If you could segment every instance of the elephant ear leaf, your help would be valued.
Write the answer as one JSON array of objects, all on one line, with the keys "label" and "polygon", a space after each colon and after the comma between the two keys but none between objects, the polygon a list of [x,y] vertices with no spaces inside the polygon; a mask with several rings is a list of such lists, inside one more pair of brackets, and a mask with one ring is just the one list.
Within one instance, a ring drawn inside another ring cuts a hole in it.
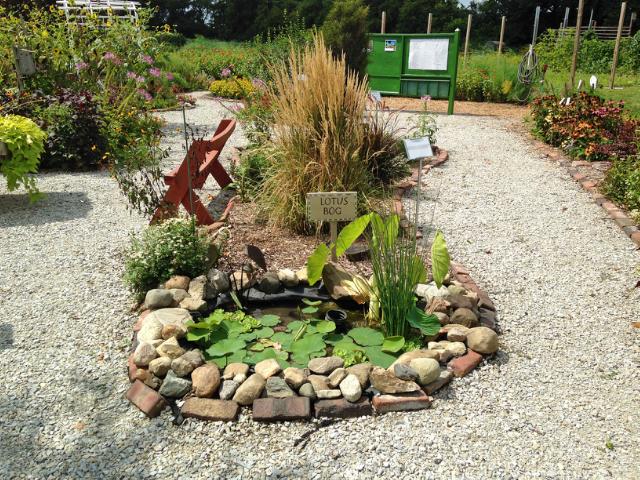
[{"label": "elephant ear leaf", "polygon": [[344,254],[347,249],[360,237],[370,222],[371,214],[367,214],[357,218],[345,226],[340,232],[336,241],[336,256],[340,256]]},{"label": "elephant ear leaf", "polygon": [[431,248],[432,270],[433,277],[437,287],[440,288],[449,271],[450,265],[450,258],[445,239],[441,231],[437,231]]},{"label": "elephant ear leaf", "polygon": [[322,273],[330,253],[329,247],[325,244],[321,243],[308,258],[307,263],[307,270],[309,285],[313,285],[322,278]]},{"label": "elephant ear leaf", "polygon": [[408,323],[414,328],[417,328],[424,336],[432,336],[437,334],[440,330],[441,326],[437,316],[432,314],[428,314],[424,312],[415,305],[409,312],[407,319]]}]

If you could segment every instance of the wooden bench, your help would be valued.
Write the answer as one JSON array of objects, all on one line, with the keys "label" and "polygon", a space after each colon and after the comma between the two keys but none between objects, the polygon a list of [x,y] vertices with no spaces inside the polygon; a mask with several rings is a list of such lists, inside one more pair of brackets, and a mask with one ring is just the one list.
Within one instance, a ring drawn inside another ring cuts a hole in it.
[{"label": "wooden bench", "polygon": [[[193,189],[201,189],[209,176],[211,174],[222,189],[232,183],[231,178],[219,161],[220,155],[226,143],[236,127],[236,120],[223,119],[220,123],[211,140],[197,140],[193,141],[185,158],[179,166],[172,170],[164,176],[165,184],[169,186],[163,200],[163,205],[158,207],[150,223],[154,223],[176,212],[181,203],[189,213],[195,215],[199,224],[210,225],[215,222],[198,196],[193,193]],[[191,199],[189,197],[189,168],[190,166],[192,192]]]}]

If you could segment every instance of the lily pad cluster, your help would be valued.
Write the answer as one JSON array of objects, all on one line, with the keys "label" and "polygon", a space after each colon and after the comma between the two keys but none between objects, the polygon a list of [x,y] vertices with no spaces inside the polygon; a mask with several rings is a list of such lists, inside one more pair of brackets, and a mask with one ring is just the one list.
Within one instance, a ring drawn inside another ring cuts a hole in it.
[{"label": "lily pad cluster", "polygon": [[[357,327],[350,330],[345,334],[335,332],[336,326],[333,321],[312,318],[293,321],[283,326],[279,317],[275,315],[267,315],[255,318],[241,311],[229,312],[219,309],[202,321],[188,323],[187,341],[198,343],[207,360],[215,363],[222,369],[229,363],[242,362],[252,365],[266,359],[275,359],[284,368],[290,366],[305,367],[311,359],[326,356],[331,349],[333,354],[343,358],[347,366],[367,361],[385,368],[389,366],[406,346],[404,336],[386,337],[380,331],[367,327]],[[317,312],[317,306],[307,300],[308,306],[300,311],[308,316]],[[412,349],[419,346],[411,343]]]}]

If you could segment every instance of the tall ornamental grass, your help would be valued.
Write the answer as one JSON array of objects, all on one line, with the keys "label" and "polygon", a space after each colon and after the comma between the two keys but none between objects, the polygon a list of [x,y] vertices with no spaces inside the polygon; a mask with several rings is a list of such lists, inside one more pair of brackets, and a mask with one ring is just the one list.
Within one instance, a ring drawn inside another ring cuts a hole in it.
[{"label": "tall ornamental grass", "polygon": [[272,225],[288,227],[298,232],[310,229],[305,220],[305,195],[309,192],[336,191],[358,191],[364,200],[376,188],[363,147],[366,133],[364,119],[368,88],[366,80],[361,80],[356,73],[347,69],[344,55],[335,58],[325,45],[321,35],[317,35],[309,46],[298,52],[292,49],[288,62],[272,66],[273,83],[268,92],[269,99],[274,108],[273,158],[270,171],[259,198]]}]

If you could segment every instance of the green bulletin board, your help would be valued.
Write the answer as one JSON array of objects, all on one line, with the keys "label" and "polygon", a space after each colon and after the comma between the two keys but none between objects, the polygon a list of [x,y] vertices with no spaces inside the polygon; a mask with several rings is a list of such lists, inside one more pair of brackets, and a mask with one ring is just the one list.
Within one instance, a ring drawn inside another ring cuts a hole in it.
[{"label": "green bulletin board", "polygon": [[379,91],[385,95],[399,95],[413,97],[428,95],[436,99],[449,99],[448,113],[453,115],[460,39],[460,31],[452,33],[420,34],[369,34],[369,50],[367,71],[371,90]]}]

